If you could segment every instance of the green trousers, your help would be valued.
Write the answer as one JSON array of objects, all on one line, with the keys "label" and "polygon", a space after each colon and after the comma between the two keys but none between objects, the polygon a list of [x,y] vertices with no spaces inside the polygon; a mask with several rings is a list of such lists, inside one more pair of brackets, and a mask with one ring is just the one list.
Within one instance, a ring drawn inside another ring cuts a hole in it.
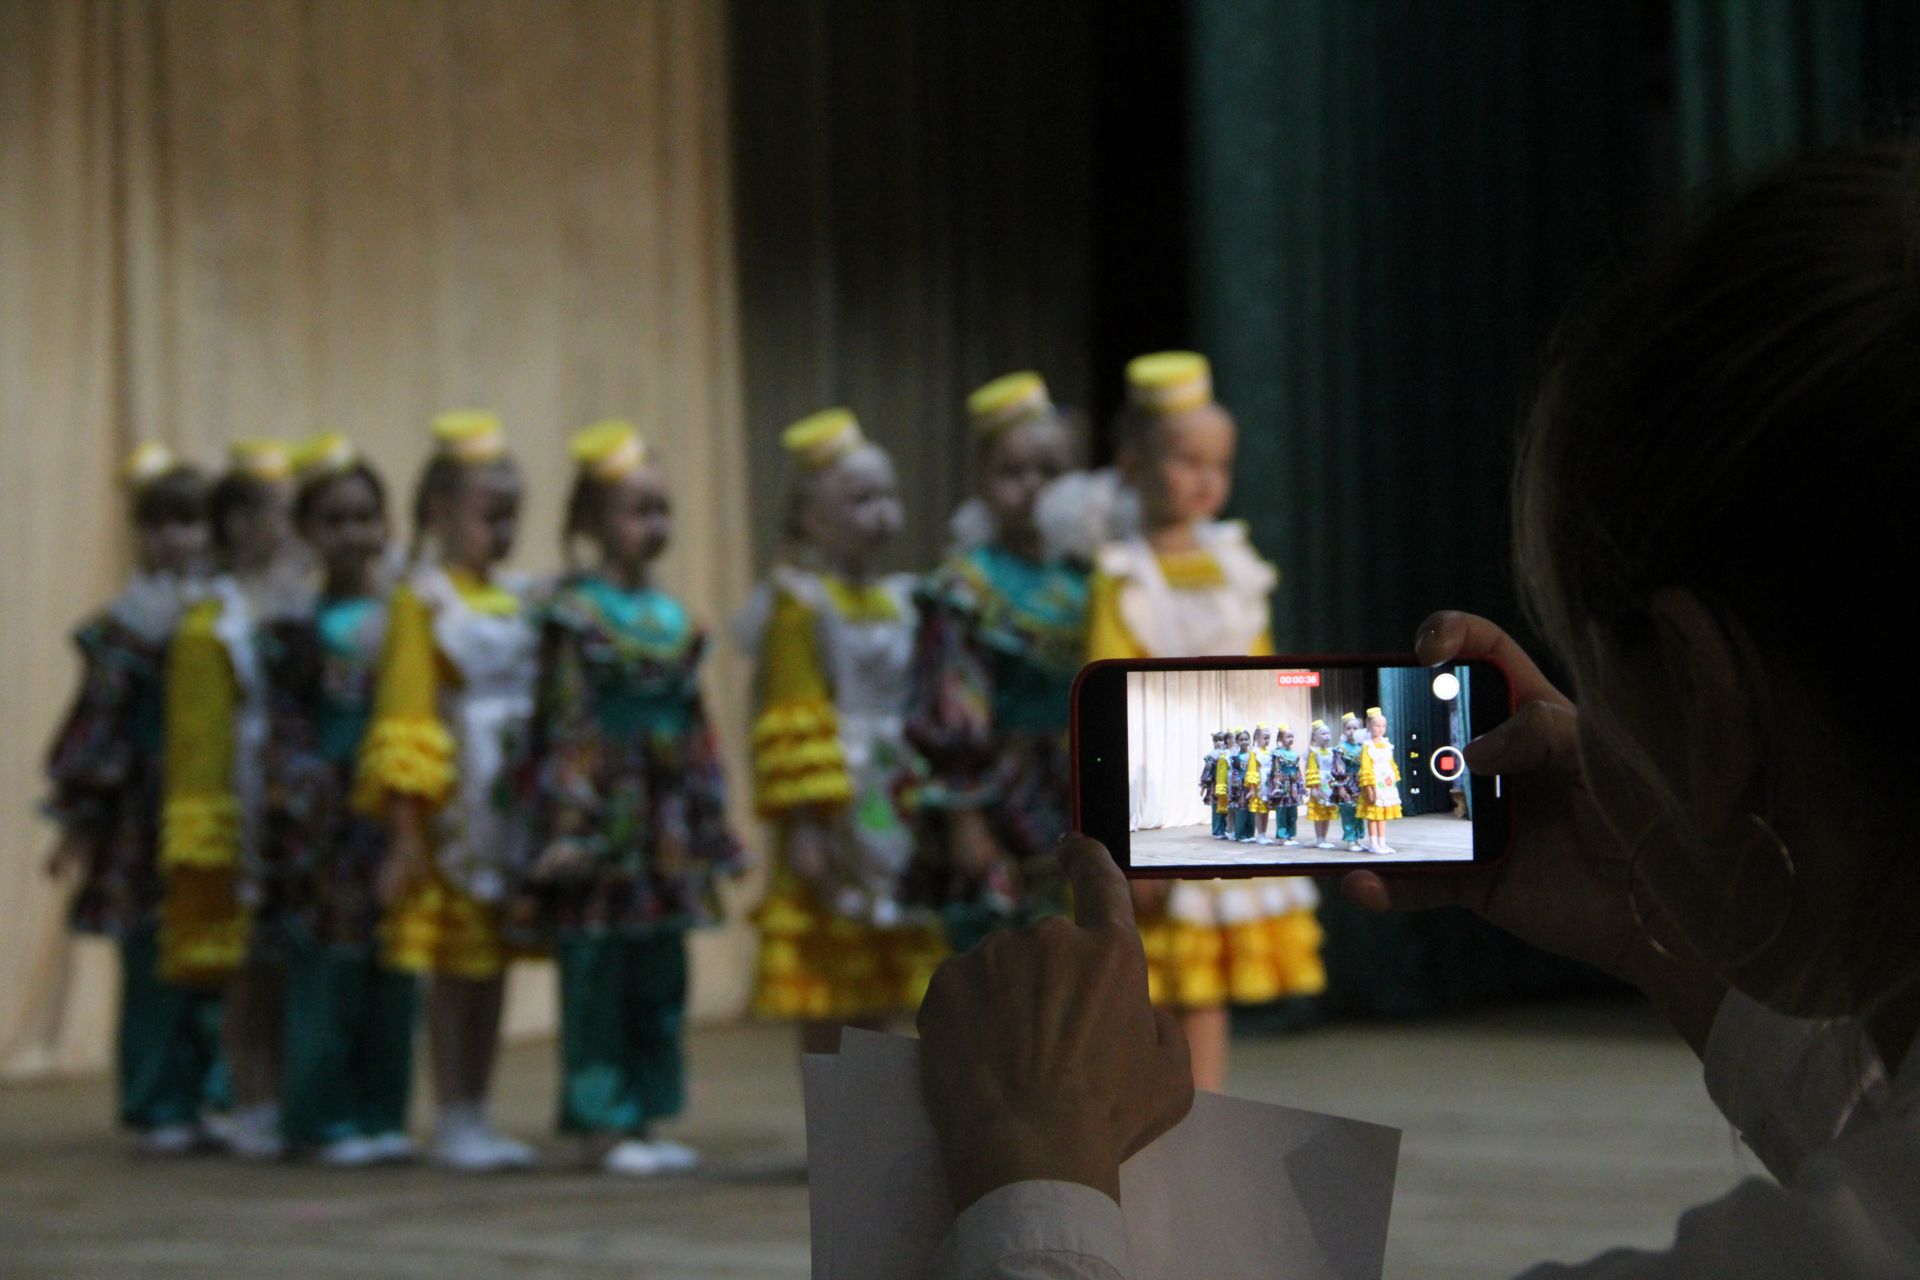
[{"label": "green trousers", "polygon": [[148,928],[123,933],[120,940],[122,987],[117,1033],[118,1103],[120,1123],[144,1131],[165,1126],[196,1123],[204,1109],[224,1110],[230,1103],[227,1069],[221,1047],[221,1004],[219,988],[187,988],[164,982],[159,978],[157,930]]},{"label": "green trousers", "polygon": [[688,978],[686,936],[683,928],[667,927],[643,933],[584,932],[561,936],[556,947],[560,987],[562,1082],[558,1128],[565,1133],[642,1133],[650,1123],[677,1114],[683,1106],[685,1082],[683,1024]]},{"label": "green trousers", "polygon": [[287,943],[282,1114],[283,1136],[295,1147],[319,1146],[345,1139],[405,1132],[412,1078],[418,985],[415,975],[390,971],[377,963],[372,950],[329,947],[307,938],[290,938]]},{"label": "green trousers", "polygon": [[1273,826],[1276,837],[1284,839],[1297,837],[1298,810],[1300,806],[1294,805],[1279,806],[1273,810],[1274,819]]},{"label": "green trousers", "polygon": [[1341,816],[1343,839],[1351,843],[1363,841],[1367,838],[1365,823],[1357,817],[1357,804],[1342,804],[1337,807]]}]

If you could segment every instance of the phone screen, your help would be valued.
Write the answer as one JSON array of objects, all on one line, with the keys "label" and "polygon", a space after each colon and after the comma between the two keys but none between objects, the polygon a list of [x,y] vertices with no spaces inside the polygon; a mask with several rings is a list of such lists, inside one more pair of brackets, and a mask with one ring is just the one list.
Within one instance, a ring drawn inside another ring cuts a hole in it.
[{"label": "phone screen", "polygon": [[1508,716],[1511,698],[1503,672],[1485,662],[1436,668],[1374,657],[1100,663],[1084,672],[1076,699],[1076,798],[1081,828],[1105,842],[1131,871],[1143,875],[1331,872],[1361,865],[1397,867],[1468,864],[1504,853],[1510,824],[1504,780],[1470,774],[1462,748]]}]

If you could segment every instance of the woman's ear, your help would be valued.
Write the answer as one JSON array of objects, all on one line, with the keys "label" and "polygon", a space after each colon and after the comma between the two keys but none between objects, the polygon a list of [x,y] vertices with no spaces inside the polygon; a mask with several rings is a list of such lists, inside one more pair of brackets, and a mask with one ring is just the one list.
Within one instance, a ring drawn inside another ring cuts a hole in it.
[{"label": "woman's ear", "polygon": [[1699,832],[1709,840],[1745,832],[1762,755],[1754,706],[1758,673],[1747,666],[1724,626],[1693,592],[1671,586],[1655,592],[1649,605],[1660,684],[1669,702],[1667,713],[1682,735],[1680,758],[1687,805]]}]

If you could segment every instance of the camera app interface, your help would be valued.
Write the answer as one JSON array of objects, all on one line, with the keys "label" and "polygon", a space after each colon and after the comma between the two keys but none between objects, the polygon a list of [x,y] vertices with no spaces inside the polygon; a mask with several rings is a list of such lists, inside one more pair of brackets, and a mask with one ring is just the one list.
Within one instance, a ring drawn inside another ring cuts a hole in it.
[{"label": "camera app interface", "polygon": [[1472,861],[1473,786],[1460,748],[1471,739],[1469,669],[1417,667],[1273,670],[1134,671],[1126,677],[1131,862],[1135,867],[1449,860]]}]

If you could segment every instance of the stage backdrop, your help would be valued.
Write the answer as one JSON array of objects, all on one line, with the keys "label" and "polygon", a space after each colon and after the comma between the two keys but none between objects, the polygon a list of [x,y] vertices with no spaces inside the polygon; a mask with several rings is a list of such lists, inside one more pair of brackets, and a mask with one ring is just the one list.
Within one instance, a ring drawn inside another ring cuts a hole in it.
[{"label": "stage backdrop", "polygon": [[[39,870],[51,833],[34,817],[40,754],[76,676],[64,632],[112,591],[128,565],[112,470],[133,442],[151,437],[208,460],[233,436],[341,428],[366,443],[405,501],[434,410],[477,403],[501,412],[531,483],[519,563],[536,570],[554,566],[568,433],[598,416],[632,415],[658,444],[677,490],[678,535],[664,579],[715,624],[742,601],[750,568],[728,178],[725,6],[705,0],[249,3],[0,0],[0,578],[1,723],[0,780],[0,1070],[15,1075],[104,1064],[115,969],[107,947],[64,940],[58,895]],[[712,1015],[741,1007],[750,939],[738,928],[703,938],[696,957],[696,1010]],[[746,672],[727,644],[717,644],[708,683],[731,748],[743,742]],[[551,1026],[551,971],[518,970],[510,1026],[526,1033]]]}]

